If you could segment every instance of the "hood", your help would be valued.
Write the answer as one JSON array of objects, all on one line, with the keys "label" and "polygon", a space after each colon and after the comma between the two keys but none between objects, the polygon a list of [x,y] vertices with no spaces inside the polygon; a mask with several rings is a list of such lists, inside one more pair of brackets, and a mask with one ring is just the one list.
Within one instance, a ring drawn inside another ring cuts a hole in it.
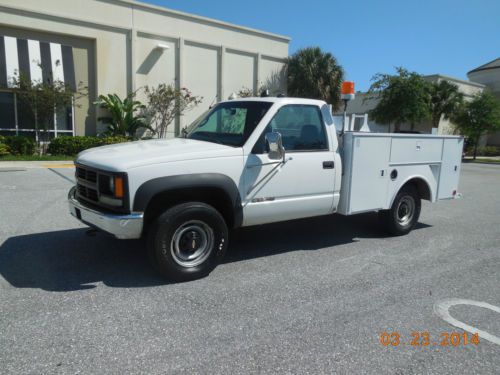
[{"label": "hood", "polygon": [[236,148],[229,146],[208,142],[181,138],[167,139],[157,139],[124,143],[105,146],[90,149],[82,152],[77,156],[76,163],[85,165],[99,169],[118,172],[124,172],[130,169],[145,165],[158,164],[169,162],[197,159],[202,159],[218,157],[235,156],[242,154],[241,148]]}]

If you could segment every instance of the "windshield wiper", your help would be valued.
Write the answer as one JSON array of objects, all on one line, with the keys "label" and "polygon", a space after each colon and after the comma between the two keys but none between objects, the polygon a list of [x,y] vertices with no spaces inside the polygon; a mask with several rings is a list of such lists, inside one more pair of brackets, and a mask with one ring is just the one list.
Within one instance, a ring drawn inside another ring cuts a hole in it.
[{"label": "windshield wiper", "polygon": [[222,141],[214,137],[209,137],[208,139],[209,141],[223,145],[225,145]]},{"label": "windshield wiper", "polygon": [[222,141],[218,139],[212,134],[208,132],[199,132],[197,133],[193,133],[190,138],[202,141],[205,141],[213,143],[217,143],[222,145],[226,145]]}]

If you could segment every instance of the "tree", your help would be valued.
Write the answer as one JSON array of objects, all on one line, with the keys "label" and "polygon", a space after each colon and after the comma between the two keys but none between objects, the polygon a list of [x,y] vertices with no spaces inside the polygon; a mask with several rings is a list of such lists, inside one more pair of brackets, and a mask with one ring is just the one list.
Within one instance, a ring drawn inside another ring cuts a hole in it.
[{"label": "tree", "polygon": [[429,117],[430,113],[429,103],[430,97],[429,83],[424,80],[422,76],[414,72],[410,72],[402,67],[397,67],[397,75],[381,74],[376,74],[372,79],[373,82],[368,92],[368,95],[365,100],[376,98],[380,99],[377,105],[369,114],[377,123],[386,123],[395,125],[395,132],[399,132],[402,123],[410,123],[412,127],[416,124]]},{"label": "tree", "polygon": [[69,85],[59,80],[55,80],[51,77],[45,81],[33,81],[22,73],[12,79],[12,84],[15,89],[17,95],[17,99],[27,110],[26,114],[32,120],[38,142],[48,141],[48,130],[54,128],[54,116],[56,112],[63,111],[72,106],[73,104],[78,107],[79,105],[73,103],[82,97],[87,96],[88,89],[80,82],[76,90],[72,90]]},{"label": "tree", "polygon": [[254,93],[254,90],[244,86],[238,91],[235,93],[238,98],[248,98],[252,97],[259,96],[266,90],[268,90],[265,86],[261,85],[262,86],[259,86],[257,90],[257,94]]},{"label": "tree", "polygon": [[341,91],[341,84],[344,78],[344,73],[343,69],[338,63],[335,57],[330,53],[324,52],[318,47],[308,47],[300,50],[288,58],[286,62],[288,94],[292,96],[324,100],[333,106],[335,111],[340,107]]},{"label": "tree", "polygon": [[453,116],[453,121],[457,126],[460,132],[469,137],[474,147],[473,159],[476,159],[478,144],[481,136],[486,133],[500,129],[500,102],[494,95],[487,91],[485,91],[475,96],[472,101],[465,103],[459,111],[457,115]]},{"label": "tree", "polygon": [[429,85],[430,93],[430,114],[432,125],[435,128],[439,127],[439,123],[442,117],[449,120],[460,109],[463,103],[463,94],[459,92],[458,86],[442,79],[440,82],[434,82]]},{"label": "tree", "polygon": [[148,102],[145,113],[149,116],[159,138],[165,138],[167,134],[167,127],[173,122],[177,116],[181,116],[201,103],[203,98],[198,96],[194,96],[187,88],[176,89],[173,85],[160,84],[156,87],[151,88],[147,86],[144,89]]},{"label": "tree", "polygon": [[109,116],[98,117],[98,120],[108,125],[107,134],[115,136],[119,136],[136,137],[137,132],[142,129],[154,130],[146,121],[143,111],[146,107],[139,101],[135,100],[135,93],[129,94],[123,101],[117,94],[101,95],[99,96],[97,101],[94,103],[109,112]]}]

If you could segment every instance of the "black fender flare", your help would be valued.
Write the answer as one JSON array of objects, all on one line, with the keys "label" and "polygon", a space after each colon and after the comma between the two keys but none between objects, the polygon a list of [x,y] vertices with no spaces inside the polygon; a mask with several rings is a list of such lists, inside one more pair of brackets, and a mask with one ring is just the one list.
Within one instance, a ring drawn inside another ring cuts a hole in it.
[{"label": "black fender flare", "polygon": [[226,175],[215,173],[201,173],[195,174],[176,175],[156,178],[143,183],[137,190],[134,197],[133,212],[145,212],[149,203],[157,194],[164,193],[168,191],[195,188],[216,188],[223,191],[229,199],[233,208],[233,217],[234,227],[240,227],[243,221],[243,211],[240,194],[238,188],[233,180]]}]

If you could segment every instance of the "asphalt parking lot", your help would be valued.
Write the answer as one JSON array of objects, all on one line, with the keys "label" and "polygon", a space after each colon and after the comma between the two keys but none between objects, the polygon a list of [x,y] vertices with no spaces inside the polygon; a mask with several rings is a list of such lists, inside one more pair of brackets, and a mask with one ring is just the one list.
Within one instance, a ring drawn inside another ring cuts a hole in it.
[{"label": "asphalt parking lot", "polygon": [[[67,214],[66,195],[72,184],[74,170],[62,168],[0,172],[0,373],[83,373],[344,373],[439,374],[472,373],[491,374],[500,372],[500,336],[500,296],[500,166],[464,164],[460,189],[464,199],[423,205],[419,227],[406,237],[390,238],[380,232],[375,214],[352,217],[331,216],[245,229],[234,233],[228,258],[208,278],[183,284],[167,284],[154,274],[148,263],[140,241],[122,242],[101,234],[86,236],[86,228]],[[458,299],[446,308],[454,320],[486,332],[492,340],[480,339],[479,344],[438,345],[447,334],[467,332],[443,320],[438,311],[451,299]],[[429,332],[430,346],[411,346],[412,332]],[[381,332],[400,334],[399,344],[385,346],[380,343]],[[478,306],[461,299],[490,304]]]}]

